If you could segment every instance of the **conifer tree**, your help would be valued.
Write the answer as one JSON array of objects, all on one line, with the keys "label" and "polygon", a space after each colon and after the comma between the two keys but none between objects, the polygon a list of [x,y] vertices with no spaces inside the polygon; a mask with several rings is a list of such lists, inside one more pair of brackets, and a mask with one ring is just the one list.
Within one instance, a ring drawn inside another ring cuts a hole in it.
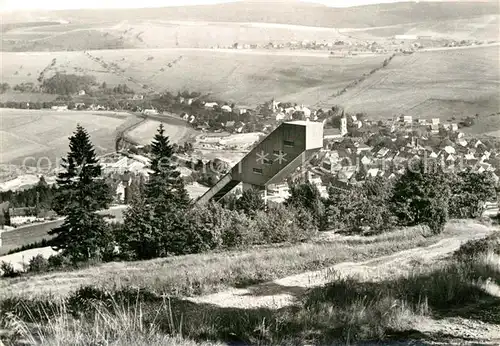
[{"label": "conifer tree", "polygon": [[149,179],[145,185],[144,191],[136,191],[129,209],[125,214],[126,247],[139,259],[144,259],[162,256],[172,253],[181,253],[184,246],[183,242],[189,238],[181,237],[187,225],[184,219],[190,202],[188,194],[176,165],[173,161],[174,149],[165,133],[163,125],[161,123],[151,145],[151,159]]},{"label": "conifer tree", "polygon": [[101,177],[101,168],[88,134],[84,128],[78,125],[75,132],[69,139],[70,150],[62,164],[64,171],[58,174],[57,179],[58,188],[54,202],[54,210],[60,215],[65,216],[64,223],[59,227],[52,230],[50,234],[56,235],[54,242],[54,249],[60,250],[75,262],[89,259],[99,255],[109,242],[107,228],[103,217],[95,212],[107,208],[112,199],[109,187]]}]

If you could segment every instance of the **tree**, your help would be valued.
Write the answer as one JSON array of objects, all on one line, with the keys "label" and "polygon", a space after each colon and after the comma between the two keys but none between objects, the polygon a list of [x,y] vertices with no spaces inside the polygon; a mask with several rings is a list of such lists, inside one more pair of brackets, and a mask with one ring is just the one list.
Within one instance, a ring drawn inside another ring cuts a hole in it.
[{"label": "tree", "polygon": [[125,215],[125,234],[123,238],[124,246],[130,249],[138,259],[145,259],[181,253],[196,248],[190,242],[194,242],[194,238],[186,236],[190,226],[186,219],[186,215],[190,201],[187,191],[177,169],[177,165],[173,161],[173,148],[164,132],[164,128],[161,123],[151,145],[151,162],[149,167],[151,171],[143,192],[139,191],[134,198],[130,209]]},{"label": "tree", "polygon": [[237,209],[243,211],[247,215],[251,215],[260,210],[265,210],[265,203],[260,191],[256,189],[249,189],[244,191],[241,197],[237,200],[236,205],[237,205]]},{"label": "tree", "polygon": [[492,174],[475,172],[470,170],[469,170],[455,174],[451,183],[451,196],[449,206],[450,216],[456,218],[476,218],[481,216],[484,210],[484,204],[486,201],[493,200],[496,194],[495,187],[495,183],[491,175]]},{"label": "tree", "polygon": [[290,187],[290,197],[285,201],[285,205],[297,208],[302,208],[309,211],[313,217],[317,229],[324,230],[326,226],[326,220],[325,207],[320,192],[316,186],[308,181],[304,183],[291,182]]},{"label": "tree", "polygon": [[393,195],[391,199],[393,211],[402,225],[410,225],[427,224],[435,234],[442,231],[448,218],[448,207],[450,196],[450,190],[448,178],[440,166],[437,162],[420,160],[416,164],[408,168],[395,184]]},{"label": "tree", "polygon": [[49,234],[56,236],[53,242],[54,249],[61,250],[74,262],[85,260],[98,256],[109,243],[107,226],[102,215],[95,213],[99,210],[107,208],[112,199],[109,187],[101,177],[101,167],[97,160],[95,152],[89,136],[84,128],[78,125],[76,130],[70,138],[70,150],[62,165],[64,171],[58,174],[57,179],[58,188],[54,203],[54,210],[60,215],[66,216],[64,222],[61,226],[50,231]]}]

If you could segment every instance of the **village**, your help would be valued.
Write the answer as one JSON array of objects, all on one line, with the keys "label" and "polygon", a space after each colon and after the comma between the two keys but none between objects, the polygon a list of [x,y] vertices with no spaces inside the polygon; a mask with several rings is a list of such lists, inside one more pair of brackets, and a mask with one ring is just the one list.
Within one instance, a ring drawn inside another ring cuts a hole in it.
[{"label": "village", "polygon": [[[80,90],[73,96],[71,101],[39,104],[27,102],[5,104],[6,107],[35,109],[48,108],[55,112],[82,111],[110,112],[127,111],[145,121],[168,122],[167,118],[176,117],[194,130],[195,135],[190,137],[187,142],[175,144],[175,158],[192,198],[196,199],[211,187],[259,142],[284,122],[300,120],[324,123],[324,148],[304,165],[300,173],[317,186],[323,196],[327,196],[327,188],[330,184],[343,189],[362,184],[368,178],[383,177],[387,179],[393,179],[402,174],[412,161],[420,158],[437,160],[450,169],[473,169],[479,172],[489,172],[498,185],[500,165],[500,144],[492,138],[476,138],[463,130],[474,124],[475,116],[466,116],[461,119],[415,118],[409,115],[395,115],[382,120],[373,120],[365,113],[352,114],[335,105],[328,109],[313,109],[301,104],[271,100],[254,107],[215,100],[197,93],[185,91],[176,95],[169,93],[148,93],[140,94],[127,90],[119,102],[111,103],[88,96],[106,88],[101,86],[98,90]],[[138,177],[148,177],[148,146],[131,140],[125,131],[122,135],[128,143],[116,152],[101,157],[105,173],[116,192],[115,200],[116,204],[128,203],[127,190]],[[26,172],[2,183],[1,191],[27,187],[35,183],[37,178],[27,179],[33,173]],[[288,183],[284,182],[268,186],[265,199],[277,202],[284,201],[288,195]],[[53,181],[57,170],[43,174],[48,181]],[[20,212],[19,217],[34,217]],[[32,218],[19,220],[28,224]],[[238,195],[242,190],[237,188],[233,191]]]}]

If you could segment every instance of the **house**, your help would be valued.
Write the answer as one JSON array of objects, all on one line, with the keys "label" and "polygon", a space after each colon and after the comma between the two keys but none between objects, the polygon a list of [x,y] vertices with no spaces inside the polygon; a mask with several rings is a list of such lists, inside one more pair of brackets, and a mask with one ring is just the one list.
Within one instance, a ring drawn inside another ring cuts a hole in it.
[{"label": "house", "polygon": [[193,124],[196,119],[194,115],[191,115],[189,121],[189,123]]},{"label": "house", "polygon": [[276,121],[280,121],[285,119],[286,117],[287,119],[287,115],[285,113],[281,112],[277,113],[275,117],[276,119]]},{"label": "house", "polygon": [[201,131],[205,132],[211,127],[208,125],[209,124],[205,122],[205,123],[197,125],[196,128],[197,130],[201,130]]},{"label": "house", "polygon": [[85,96],[86,94],[85,90],[82,90],[78,91],[78,96]]},{"label": "house", "polygon": [[236,132],[238,133],[242,133],[245,125],[246,124],[240,121],[239,121],[235,123],[234,127]]},{"label": "house", "polygon": [[455,154],[456,152],[455,148],[449,145],[448,145],[443,148],[443,150],[448,154]]},{"label": "house", "polygon": [[144,109],[142,112],[142,114],[147,115],[157,115],[159,114],[157,110],[153,108],[149,109]]},{"label": "house", "polygon": [[75,109],[82,110],[80,109],[84,109],[86,108],[85,103],[75,103]]},{"label": "house", "polygon": [[68,110],[68,106],[66,105],[61,105],[57,106],[52,106],[51,109],[57,111],[63,111]]},{"label": "house", "polygon": [[417,40],[418,38],[418,36],[416,35],[408,35],[403,34],[399,35],[395,35],[394,39],[395,38],[397,40]]},{"label": "house", "polygon": [[407,115],[401,117],[401,121],[405,123],[406,124],[411,124],[413,121],[412,116],[405,116]]},{"label": "house", "polygon": [[369,146],[363,143],[362,143],[357,146],[356,151],[358,155],[363,152],[370,151],[372,150],[372,147]]},{"label": "house", "polygon": [[372,161],[372,159],[367,156],[363,156],[360,161],[364,166],[365,164],[365,166],[370,164]]},{"label": "house", "polygon": [[227,105],[223,105],[221,108],[221,110],[228,113],[232,112],[232,108],[231,107]]},{"label": "house", "polygon": [[227,129],[233,129],[235,127],[235,123],[237,122],[234,121],[228,121],[224,124],[222,125]]},{"label": "house", "polygon": [[193,98],[187,98],[185,103],[188,105],[192,105],[193,101]]},{"label": "house", "polygon": [[132,98],[134,100],[143,100],[144,96],[145,95],[135,94],[134,94]]},{"label": "house", "polygon": [[389,149],[384,147],[385,148],[381,148],[376,154],[377,157],[382,158],[386,156],[389,152]]},{"label": "house", "polygon": [[427,124],[427,120],[425,119],[418,119],[418,124],[421,125],[426,126]]},{"label": "house", "polygon": [[453,123],[449,125],[451,126],[450,127],[451,131],[458,131],[458,125],[459,124]]},{"label": "house", "polygon": [[182,118],[183,120],[188,121],[189,119],[189,115],[187,113],[183,113]]},{"label": "house", "polygon": [[377,177],[380,171],[378,168],[370,168],[367,172],[366,176],[369,177],[367,176],[373,177]]},{"label": "house", "polygon": [[439,125],[440,123],[440,119],[438,118],[432,118],[431,123],[433,125]]},{"label": "house", "polygon": [[[474,148],[476,148],[481,145],[485,145],[479,140],[475,141],[477,142],[473,142],[475,143],[473,144]],[[473,143],[472,141],[471,143]]]},{"label": "house", "polygon": [[205,108],[208,109],[212,109],[217,106],[218,106],[217,102],[206,102],[204,105]]},{"label": "house", "polygon": [[430,129],[431,133],[435,134],[439,133],[439,124],[433,124],[435,123],[431,124]]},{"label": "house", "polygon": [[355,175],[356,171],[356,166],[345,166],[347,167],[343,167],[338,171],[337,178],[338,180],[342,182],[347,182]]},{"label": "house", "polygon": [[341,130],[336,128],[327,128],[329,129],[324,129],[324,139],[329,140],[341,139],[344,135],[341,134]]},{"label": "house", "polygon": [[240,115],[247,113],[247,108],[241,107],[235,107],[235,111]]},{"label": "house", "polygon": [[456,143],[461,146],[464,147],[468,146],[467,145],[467,141],[463,138],[459,138],[461,139],[458,139]]}]

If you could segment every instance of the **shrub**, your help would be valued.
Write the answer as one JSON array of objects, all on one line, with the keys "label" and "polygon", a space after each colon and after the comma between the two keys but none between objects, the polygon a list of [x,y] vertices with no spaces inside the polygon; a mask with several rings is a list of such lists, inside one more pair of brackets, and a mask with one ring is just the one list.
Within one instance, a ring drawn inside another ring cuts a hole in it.
[{"label": "shrub", "polygon": [[294,207],[307,209],[313,216],[317,228],[323,231],[326,225],[326,216],[325,207],[320,192],[316,186],[310,182],[300,183],[292,182],[290,185],[290,197],[285,202],[286,207]]},{"label": "shrub", "polygon": [[435,234],[441,232],[448,218],[448,214],[447,210],[450,197],[450,192],[449,177],[445,175],[441,167],[435,162],[427,162],[419,161],[416,166],[408,167],[404,174],[399,178],[394,187],[391,203],[392,210],[397,217],[400,224],[404,226],[411,226],[421,224],[427,224]]},{"label": "shrub", "polygon": [[472,240],[460,246],[458,250],[454,252],[454,257],[460,259],[469,259],[476,256],[486,254],[491,251],[499,255],[500,255],[500,232],[497,232],[487,237],[482,239]]},{"label": "shrub", "polygon": [[[264,243],[297,242],[303,241],[311,237],[317,231],[317,227],[311,214],[304,208],[300,208],[286,207],[281,204],[271,204],[266,212],[260,211],[255,214],[256,229],[262,236]],[[302,222],[298,221],[302,218]]]},{"label": "shrub", "polygon": [[20,273],[14,269],[13,265],[9,262],[2,261],[1,263],[0,261],[0,272],[1,272],[3,277],[7,278],[11,278],[16,277],[20,275]]},{"label": "shrub", "polygon": [[56,254],[58,255],[53,255],[48,258],[48,264],[50,268],[58,269],[67,267],[71,265],[71,261],[68,257],[63,255],[64,254]]},{"label": "shrub", "polygon": [[249,189],[244,191],[241,197],[237,200],[236,204],[236,208],[244,212],[248,215],[252,215],[256,212],[260,210],[265,210],[265,204],[260,191],[256,189]]},{"label": "shrub", "polygon": [[484,202],[493,199],[495,196],[495,183],[490,174],[483,174],[470,171],[466,171],[457,173],[451,183],[451,196],[449,204],[449,212],[451,217],[456,218],[476,218],[481,216],[484,210]]},{"label": "shrub", "polygon": [[31,272],[44,272],[48,270],[49,268],[49,261],[40,254],[39,254],[34,257],[30,259],[29,264],[28,271]]}]

